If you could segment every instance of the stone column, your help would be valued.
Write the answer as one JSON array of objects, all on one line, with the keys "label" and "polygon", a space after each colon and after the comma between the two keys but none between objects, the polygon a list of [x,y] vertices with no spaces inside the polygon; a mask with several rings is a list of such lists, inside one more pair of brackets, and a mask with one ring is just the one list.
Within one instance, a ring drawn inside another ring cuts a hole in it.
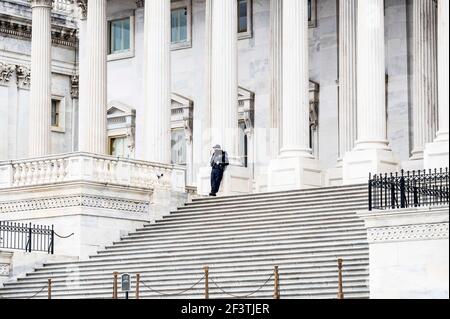
[{"label": "stone column", "polygon": [[270,191],[311,187],[322,185],[321,171],[317,162],[314,158],[309,143],[310,133],[309,126],[310,122],[309,117],[310,112],[309,99],[309,58],[308,25],[308,5],[307,0],[283,0],[282,17],[282,27],[283,31],[282,44],[283,73],[282,98],[282,145],[279,158],[271,162],[269,169],[269,176],[268,187]]},{"label": "stone column", "polygon": [[356,8],[357,0],[340,0],[339,3],[339,104],[338,108],[339,138],[339,148],[338,161],[336,166],[327,170],[327,175],[326,182],[327,186],[334,186],[342,184],[343,172],[342,161],[345,154],[353,149],[357,136],[357,80],[356,76],[357,70],[356,39],[357,29]]},{"label": "stone column", "polygon": [[356,25],[356,0],[340,0],[339,5],[339,161],[341,161],[345,154],[353,149],[357,136],[357,83],[356,74],[357,70],[356,57],[356,36],[357,32]]},{"label": "stone column", "polygon": [[366,0],[358,2],[357,31],[357,72],[358,80],[357,105],[358,138],[354,150],[345,154],[343,166],[343,184],[366,183],[370,172],[374,174],[396,171],[398,167],[398,160],[389,147],[387,137],[385,69],[384,9],[384,0]]},{"label": "stone column", "polygon": [[270,94],[271,102],[271,129],[270,133],[271,147],[271,154],[273,158],[276,158],[279,154],[281,142],[281,126],[282,90],[282,35],[283,37],[282,28],[282,0],[270,0],[270,56],[271,78],[271,90]]},{"label": "stone column", "polygon": [[211,123],[212,143],[221,145],[228,153],[232,160],[237,156],[238,152],[238,84],[237,75],[238,75],[237,60],[237,1],[221,0],[212,0],[212,24],[211,61]]},{"label": "stone column", "polygon": [[[210,90],[207,102],[210,106],[210,139],[209,151],[216,144],[220,144],[229,155],[230,165],[225,172],[220,194],[230,194],[249,193],[251,189],[251,182],[250,169],[238,166],[242,164],[238,160],[238,62],[237,35],[237,1],[221,0],[207,0],[206,5],[206,22],[207,26],[206,35],[210,42],[206,47],[207,55],[206,61],[209,72],[207,78],[210,83]],[[197,182],[198,193],[204,195],[210,193],[210,177],[211,169],[208,162],[206,167],[200,169]]]},{"label": "stone column", "polygon": [[[425,144],[432,142],[436,134],[437,118],[437,63],[436,59],[437,55],[437,44],[436,37],[437,33],[436,24],[436,3],[432,0],[414,0],[413,5],[413,109],[413,147],[411,159],[419,161],[423,160]],[[422,168],[423,162],[418,168]]]},{"label": "stone column", "polygon": [[78,150],[82,149],[82,145],[88,138],[85,134],[87,133],[85,128],[85,124],[82,119],[87,117],[86,111],[87,111],[86,105],[87,95],[87,84],[89,80],[88,76],[87,65],[87,51],[88,47],[87,40],[87,0],[77,0],[77,4],[79,7],[79,72],[79,87],[78,110]]},{"label": "stone column", "polygon": [[437,136],[433,143],[427,145],[425,151],[424,166],[428,169],[449,167],[449,89],[448,91],[449,83],[449,0],[438,0],[438,55],[438,108],[439,124]]},{"label": "stone column", "polygon": [[145,1],[145,26],[144,35],[145,43],[144,66],[145,70],[144,79],[145,101],[144,114],[144,148],[143,152],[145,160],[155,162],[169,164],[171,163],[170,104],[171,79],[170,72],[170,17],[171,9],[170,0],[154,0],[150,1]]},{"label": "stone column", "polygon": [[[89,0],[87,4],[87,23],[86,27],[87,39],[86,61],[85,74],[84,78],[87,83],[80,82],[80,88],[86,92],[85,98],[81,97],[80,112],[80,151],[102,154],[107,154],[107,53],[107,21],[106,14],[107,0]],[[84,80],[81,77],[80,81]]]},{"label": "stone column", "polygon": [[35,157],[49,155],[51,150],[50,132],[51,120],[51,64],[52,60],[51,55],[52,44],[51,31],[51,20],[52,0],[31,0],[32,16],[32,32],[31,65],[32,74],[31,79],[30,105],[29,116],[29,157]]}]

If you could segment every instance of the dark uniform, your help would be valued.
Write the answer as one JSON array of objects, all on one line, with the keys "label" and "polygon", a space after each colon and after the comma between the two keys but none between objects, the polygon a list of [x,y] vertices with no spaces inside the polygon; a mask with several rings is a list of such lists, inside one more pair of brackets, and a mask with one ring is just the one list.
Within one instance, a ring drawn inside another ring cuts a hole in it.
[{"label": "dark uniform", "polygon": [[[226,166],[230,165],[229,164],[227,153],[224,151],[217,151],[212,155],[211,160],[211,165],[212,169],[211,176],[211,191],[210,195],[215,197],[218,192],[219,192],[220,186]],[[219,154],[217,153],[220,152]]]}]

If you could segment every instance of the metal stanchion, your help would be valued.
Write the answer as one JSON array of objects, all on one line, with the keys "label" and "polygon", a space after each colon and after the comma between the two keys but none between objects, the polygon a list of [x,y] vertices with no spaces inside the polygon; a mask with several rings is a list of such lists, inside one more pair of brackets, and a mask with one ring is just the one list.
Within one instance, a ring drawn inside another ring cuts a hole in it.
[{"label": "metal stanchion", "polygon": [[204,272],[205,288],[205,299],[209,299],[209,268],[210,267],[206,266],[204,268]]},{"label": "metal stanchion", "polygon": [[136,291],[135,295],[136,299],[140,299],[140,274],[136,274]]},{"label": "metal stanchion", "polygon": [[278,266],[275,266],[274,269],[274,299],[280,299],[279,279],[279,271]]},{"label": "metal stanchion", "polygon": [[344,299],[343,288],[342,271],[343,260],[342,259],[338,259],[338,292],[337,299]]},{"label": "metal stanchion", "polygon": [[50,279],[48,279],[48,298],[49,300],[53,298],[51,298],[52,292],[52,280]]},{"label": "metal stanchion", "polygon": [[118,278],[118,274],[119,273],[115,272],[113,274],[113,294],[112,298],[115,299],[117,299],[118,295],[118,286],[117,282]]}]

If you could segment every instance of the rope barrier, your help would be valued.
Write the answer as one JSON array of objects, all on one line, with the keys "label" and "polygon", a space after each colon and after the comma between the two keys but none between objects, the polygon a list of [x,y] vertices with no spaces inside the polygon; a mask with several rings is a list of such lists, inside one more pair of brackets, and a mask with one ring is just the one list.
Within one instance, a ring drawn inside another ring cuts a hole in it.
[{"label": "rope barrier", "polygon": [[62,236],[58,234],[55,232],[54,231],[54,235],[62,239],[66,239],[71,237],[75,235],[73,232],[71,235],[66,236]]},{"label": "rope barrier", "polygon": [[44,289],[48,287],[47,283],[46,285],[41,288],[41,290],[32,296],[28,298],[26,298],[27,300],[32,299],[41,293]]},{"label": "rope barrier", "polygon": [[145,281],[140,281],[147,289],[163,296],[174,296],[181,295],[190,290],[191,290],[201,282],[202,282],[205,277],[204,275],[200,280],[199,280],[193,285],[187,289],[181,291],[176,293],[171,293],[169,294],[161,292],[157,290],[153,289],[146,284]]},{"label": "rope barrier", "polygon": [[255,294],[261,290],[265,287],[266,287],[270,280],[272,279],[273,275],[274,274],[271,274],[264,284],[261,286],[255,291],[249,294],[240,296],[229,293],[219,286],[213,279],[214,278],[209,278],[216,287],[220,290],[227,295],[231,296],[231,297],[240,299],[247,298]]}]

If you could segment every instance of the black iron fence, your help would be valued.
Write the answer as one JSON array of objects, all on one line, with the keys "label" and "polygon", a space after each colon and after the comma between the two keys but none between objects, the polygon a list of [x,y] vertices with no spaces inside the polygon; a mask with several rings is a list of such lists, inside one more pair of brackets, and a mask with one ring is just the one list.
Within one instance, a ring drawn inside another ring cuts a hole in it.
[{"label": "black iron fence", "polygon": [[46,252],[49,254],[54,254],[54,242],[55,234],[53,226],[43,226],[37,225],[6,222],[0,221],[0,248],[19,250],[23,250],[27,252]]},{"label": "black iron fence", "polygon": [[396,173],[374,175],[369,177],[369,210],[382,210],[426,206],[443,205],[449,203],[449,181],[448,168],[425,171],[412,171]]}]

